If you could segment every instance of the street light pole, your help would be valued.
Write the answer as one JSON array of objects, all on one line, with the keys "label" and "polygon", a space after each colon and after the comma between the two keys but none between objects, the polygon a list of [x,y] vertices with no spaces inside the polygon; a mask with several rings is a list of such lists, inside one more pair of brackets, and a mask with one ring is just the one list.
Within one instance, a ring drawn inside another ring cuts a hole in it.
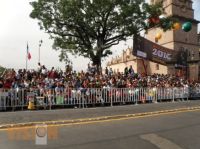
[{"label": "street light pole", "polygon": [[40,63],[40,49],[43,42],[41,39],[39,42],[39,49],[38,53],[39,51],[38,63]]}]

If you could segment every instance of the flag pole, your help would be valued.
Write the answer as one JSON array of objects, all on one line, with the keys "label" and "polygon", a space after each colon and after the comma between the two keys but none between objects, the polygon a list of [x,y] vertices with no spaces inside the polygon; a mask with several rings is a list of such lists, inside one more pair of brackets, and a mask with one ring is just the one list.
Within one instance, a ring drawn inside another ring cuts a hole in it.
[{"label": "flag pole", "polygon": [[[27,72],[28,64],[28,51],[27,50],[29,49],[26,49],[26,70]],[[27,44],[28,46],[28,41]]]}]

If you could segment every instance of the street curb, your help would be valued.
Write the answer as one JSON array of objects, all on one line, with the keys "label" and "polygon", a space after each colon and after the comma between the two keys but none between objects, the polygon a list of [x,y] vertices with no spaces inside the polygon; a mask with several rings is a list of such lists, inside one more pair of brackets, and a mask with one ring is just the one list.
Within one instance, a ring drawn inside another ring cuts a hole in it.
[{"label": "street curb", "polygon": [[28,127],[32,127],[36,125],[44,124],[49,125],[56,125],[61,124],[59,125],[66,124],[64,125],[69,124],[67,125],[73,124],[98,122],[102,121],[111,120],[123,119],[134,118],[145,117],[150,116],[154,116],[158,115],[174,113],[185,112],[189,111],[200,110],[200,106],[195,106],[195,107],[177,108],[176,109],[164,110],[159,111],[147,112],[131,114],[120,115],[106,116],[99,117],[93,118],[78,119],[68,120],[49,121],[33,122],[24,123],[10,124],[0,125],[0,130],[5,129],[17,128]]}]

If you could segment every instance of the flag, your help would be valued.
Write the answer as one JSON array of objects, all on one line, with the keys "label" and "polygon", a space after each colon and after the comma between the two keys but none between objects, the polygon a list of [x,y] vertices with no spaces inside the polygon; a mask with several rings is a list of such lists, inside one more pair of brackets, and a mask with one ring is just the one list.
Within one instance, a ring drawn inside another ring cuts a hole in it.
[{"label": "flag", "polygon": [[27,57],[29,61],[31,59],[31,55],[29,49],[28,42],[27,45]]}]

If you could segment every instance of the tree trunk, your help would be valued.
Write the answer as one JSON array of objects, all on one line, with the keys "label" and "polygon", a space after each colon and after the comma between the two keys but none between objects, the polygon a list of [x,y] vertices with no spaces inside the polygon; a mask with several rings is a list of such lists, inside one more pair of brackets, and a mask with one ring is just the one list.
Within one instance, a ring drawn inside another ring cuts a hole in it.
[{"label": "tree trunk", "polygon": [[100,55],[96,55],[92,60],[93,64],[97,67],[97,72],[100,73],[101,73],[101,56]]},{"label": "tree trunk", "polygon": [[97,67],[97,71],[98,73],[102,73],[101,66],[101,62],[103,51],[102,46],[103,48],[103,39],[105,38],[101,37],[103,38],[99,38],[97,41],[96,54],[93,58],[92,60],[94,65]]}]

